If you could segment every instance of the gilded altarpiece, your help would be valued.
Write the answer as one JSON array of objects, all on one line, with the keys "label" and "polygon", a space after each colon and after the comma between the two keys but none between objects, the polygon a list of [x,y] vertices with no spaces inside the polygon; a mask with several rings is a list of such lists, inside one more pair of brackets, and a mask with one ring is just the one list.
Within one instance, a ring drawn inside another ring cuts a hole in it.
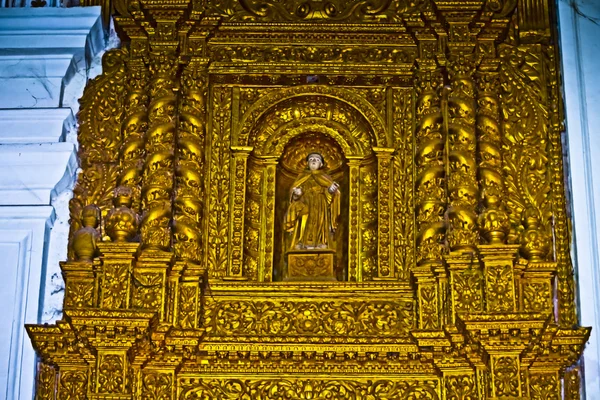
[{"label": "gilded altarpiece", "polygon": [[[112,15],[123,46],[104,55],[103,74],[89,83],[81,101],[79,138],[82,169],[71,205],[70,258],[61,265],[65,282],[64,318],[52,325],[26,327],[39,356],[36,399],[443,399],[578,399],[581,376],[579,361],[590,330],[577,326],[562,154],[563,119],[552,1],[544,0],[291,1],[249,0],[117,0],[102,3],[107,21]],[[329,229],[313,247],[287,236],[296,228],[283,225],[292,211],[323,217]],[[314,197],[340,206],[320,209],[289,205],[305,194],[295,186],[314,175]],[[328,275],[316,275],[322,253],[332,268]]]}]

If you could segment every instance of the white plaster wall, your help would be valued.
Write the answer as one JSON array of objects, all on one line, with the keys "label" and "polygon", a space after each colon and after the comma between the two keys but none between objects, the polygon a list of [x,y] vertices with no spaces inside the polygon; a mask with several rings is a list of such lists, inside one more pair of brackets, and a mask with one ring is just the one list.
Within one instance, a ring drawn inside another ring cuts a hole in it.
[{"label": "white plaster wall", "polygon": [[571,182],[574,243],[573,250],[577,274],[579,307],[582,326],[592,326],[592,334],[584,353],[585,393],[588,400],[600,399],[600,228],[598,219],[600,208],[600,0],[558,0],[559,22],[563,70],[565,104],[567,123],[567,135]]},{"label": "white plaster wall", "polygon": [[[99,7],[65,9],[55,8],[0,8],[0,277],[0,306],[2,310],[0,321],[0,399],[33,399],[35,355],[24,329],[26,323],[52,322],[61,317],[64,284],[58,262],[66,259],[68,228],[68,206],[78,169],[76,153],[76,121],[74,117],[79,108],[78,101],[88,80],[100,72],[100,58],[107,45],[107,37],[102,28]],[[115,47],[114,34],[108,42]]]}]

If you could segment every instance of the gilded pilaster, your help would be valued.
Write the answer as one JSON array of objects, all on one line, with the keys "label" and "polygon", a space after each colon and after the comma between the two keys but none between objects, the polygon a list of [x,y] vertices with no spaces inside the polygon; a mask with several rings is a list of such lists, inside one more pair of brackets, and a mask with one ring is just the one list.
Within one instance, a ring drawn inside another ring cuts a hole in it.
[{"label": "gilded pilaster", "polygon": [[221,277],[226,275],[228,256],[230,186],[229,168],[230,164],[231,118],[230,112],[232,99],[231,88],[220,86],[212,88],[211,101],[212,113],[210,142],[207,147],[206,159],[208,160],[207,178],[209,183],[206,226],[207,228],[206,259],[209,277]]},{"label": "gilded pilaster", "polygon": [[359,245],[360,241],[359,224],[359,211],[361,206],[360,202],[361,198],[359,194],[360,182],[360,168],[361,160],[357,158],[349,158],[348,162],[349,172],[349,194],[350,198],[349,213],[348,219],[349,223],[348,264],[348,280],[351,282],[360,282],[363,278],[361,263],[359,256]]},{"label": "gilded pilaster", "polygon": [[406,281],[410,280],[410,269],[415,263],[415,196],[414,187],[415,177],[414,140],[414,100],[410,88],[394,88],[392,92],[393,137],[396,138],[396,150],[393,160],[393,182],[392,186],[393,206],[392,218],[393,222],[393,230],[394,268],[400,281]]},{"label": "gilded pilaster", "polygon": [[270,282],[273,278],[273,256],[275,245],[275,237],[274,233],[275,223],[275,210],[276,174],[277,160],[274,158],[267,158],[260,161],[263,165],[261,183],[261,190],[262,196],[260,206],[260,234],[259,265],[258,280],[261,282]]},{"label": "gilded pilaster", "polygon": [[231,167],[231,192],[232,196],[230,230],[230,239],[229,237],[230,247],[229,251],[230,255],[226,279],[247,279],[243,272],[244,226],[244,213],[246,193],[246,184],[245,180],[246,176],[248,157],[253,148],[246,146],[232,146],[231,149],[233,155]]},{"label": "gilded pilaster", "polygon": [[393,180],[393,176],[392,155],[395,149],[387,148],[373,148],[376,154],[378,165],[377,172],[378,170],[378,235],[377,239],[378,245],[378,261],[376,279],[396,279],[396,272],[394,268],[394,258],[392,238],[392,224],[393,194],[391,187]]}]

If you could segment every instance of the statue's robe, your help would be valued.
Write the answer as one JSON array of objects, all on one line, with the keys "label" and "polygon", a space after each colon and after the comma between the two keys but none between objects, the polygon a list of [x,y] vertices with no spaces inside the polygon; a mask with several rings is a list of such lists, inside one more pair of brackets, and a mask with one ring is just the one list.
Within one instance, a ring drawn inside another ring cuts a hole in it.
[{"label": "statue's robe", "polygon": [[[289,245],[289,249],[308,248],[334,248],[333,235],[337,228],[338,219],[340,212],[340,195],[339,190],[332,194],[328,190],[334,182],[332,178],[321,170],[308,170],[299,175],[292,186],[290,193],[290,202],[284,220],[284,230],[292,236]],[[302,188],[302,196],[294,195],[293,190],[297,187]]]}]

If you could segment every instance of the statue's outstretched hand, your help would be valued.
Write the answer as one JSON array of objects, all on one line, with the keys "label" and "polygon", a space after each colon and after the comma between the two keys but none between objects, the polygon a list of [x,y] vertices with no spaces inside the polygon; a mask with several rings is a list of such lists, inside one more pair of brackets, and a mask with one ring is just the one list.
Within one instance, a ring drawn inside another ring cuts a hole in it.
[{"label": "statue's outstretched hand", "polygon": [[333,182],[329,188],[329,190],[328,188],[329,193],[333,194],[338,191],[339,191],[339,184],[335,182]]},{"label": "statue's outstretched hand", "polygon": [[301,197],[303,193],[301,188],[300,187],[296,187],[294,188],[293,188],[292,192],[295,198],[297,198]]}]

